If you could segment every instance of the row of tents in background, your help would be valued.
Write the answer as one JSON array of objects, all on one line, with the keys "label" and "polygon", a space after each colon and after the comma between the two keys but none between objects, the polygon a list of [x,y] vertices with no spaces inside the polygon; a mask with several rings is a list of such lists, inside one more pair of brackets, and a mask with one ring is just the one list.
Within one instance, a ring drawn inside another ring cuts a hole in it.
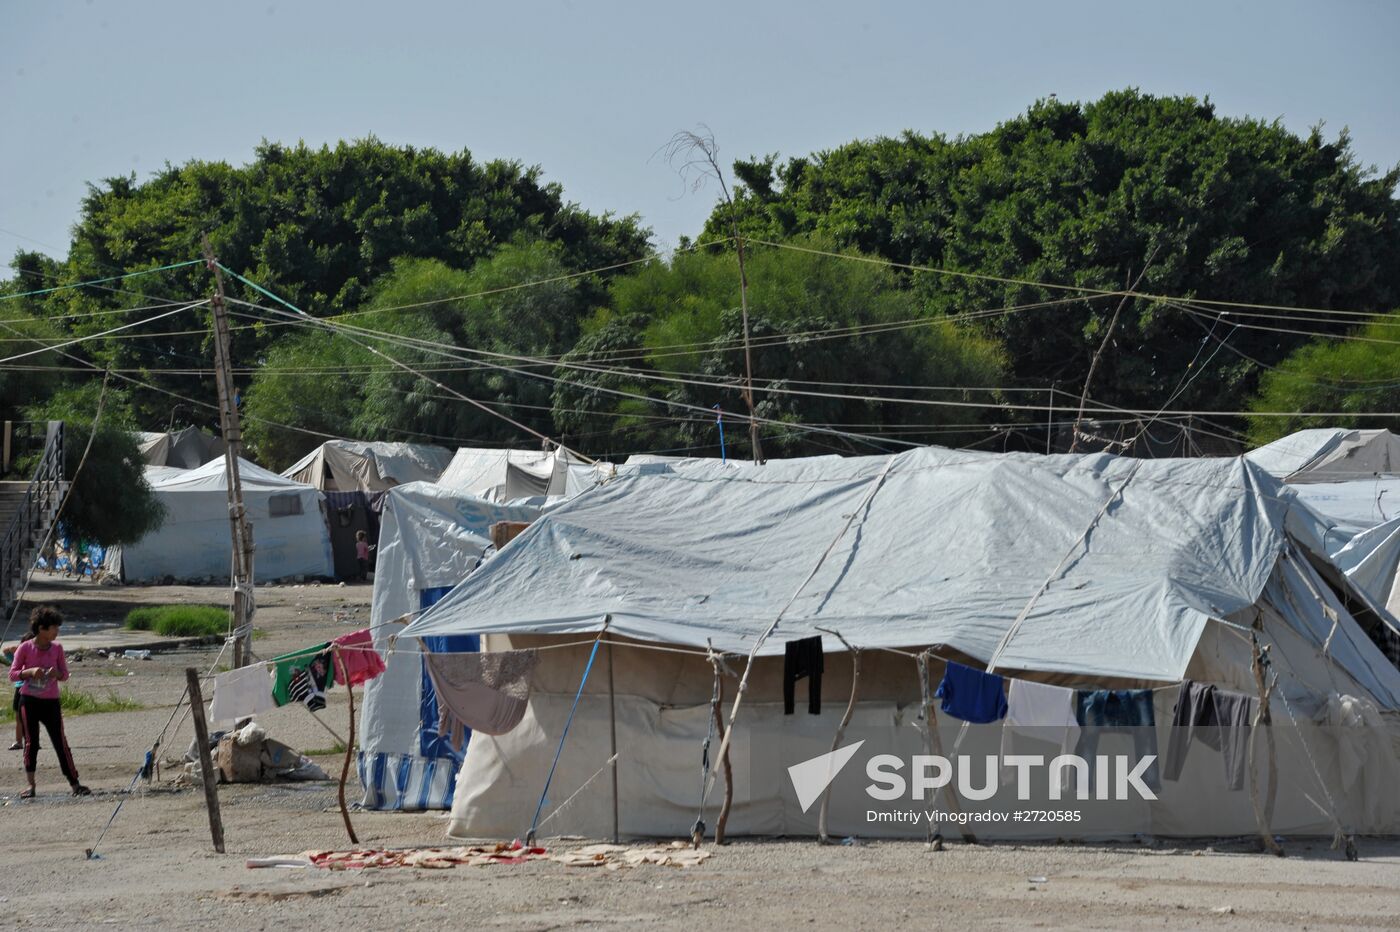
[{"label": "row of tents in background", "polygon": [[[587,464],[561,449],[552,452],[466,448],[453,452],[432,445],[334,440],[322,444],[279,475],[244,460],[240,465],[246,505],[255,527],[258,581],[325,578],[348,579],[356,575],[355,540],[361,530],[377,542],[386,492],[405,483],[424,482],[491,502],[569,498],[598,483],[611,467]],[[1246,454],[1246,458],[1291,487],[1317,516],[1328,553],[1354,582],[1397,616],[1400,609],[1400,438],[1386,430],[1313,429],[1301,431]],[[229,565],[227,498],[222,441],[192,427],[177,432],[140,434],[147,478],[167,513],[163,527],[138,543],[107,554],[106,569],[126,582],[182,581],[226,577]],[[624,464],[630,467],[685,460],[654,456],[634,456]]]},{"label": "row of tents in background", "polygon": [[[432,445],[334,440],[322,444],[279,475],[246,460],[240,460],[240,483],[256,543],[255,572],[259,582],[301,579],[351,579],[357,575],[356,540],[362,531],[372,544],[377,542],[385,492],[397,486],[422,480],[494,501],[562,496],[594,482],[597,471],[561,450],[552,452],[462,448],[455,453]],[[104,572],[129,584],[226,579],[231,561],[223,442],[193,427],[176,432],[140,434],[146,478],[166,514],[162,526],[135,544],[109,550],[103,561]]]}]

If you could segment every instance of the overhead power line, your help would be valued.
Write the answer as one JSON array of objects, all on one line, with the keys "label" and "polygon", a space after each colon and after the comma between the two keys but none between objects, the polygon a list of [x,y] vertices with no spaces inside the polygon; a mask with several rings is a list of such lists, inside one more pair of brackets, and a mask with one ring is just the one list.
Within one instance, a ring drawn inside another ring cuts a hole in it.
[{"label": "overhead power line", "polygon": [[114,276],[12,294],[0,295],[0,302],[24,297],[41,295],[70,289],[104,284],[110,282],[133,278],[197,264],[202,260],[194,259],[165,265],[150,269],[140,270]]},{"label": "overhead power line", "polygon": [[[931,407],[951,407],[1013,411],[1055,412],[1064,410],[1064,406],[1044,404],[891,398],[885,396],[806,391],[771,385],[754,389],[762,392],[880,403],[913,404]],[[1317,412],[1301,411],[1277,412],[1210,410],[1168,410],[1117,408],[1096,403],[1098,407],[1085,407],[1085,413],[1089,415],[1127,413],[1145,416],[1264,417],[1400,417],[1400,412]],[[407,348],[461,360],[490,357],[514,362],[541,363],[537,358],[454,346],[336,323],[337,329]],[[484,362],[488,368],[555,383],[583,387],[589,391],[625,397],[680,409],[708,413],[707,409],[677,401],[595,385],[583,385],[568,379],[534,371],[518,365]],[[651,373],[651,381],[713,389],[733,389],[734,384],[682,378]],[[621,370],[561,362],[556,367],[598,374],[637,378],[637,370]],[[761,417],[762,422],[791,429],[816,430],[812,426]],[[819,431],[876,440],[883,438],[847,434],[837,431]],[[286,314],[276,309],[262,308],[270,313]]]}]

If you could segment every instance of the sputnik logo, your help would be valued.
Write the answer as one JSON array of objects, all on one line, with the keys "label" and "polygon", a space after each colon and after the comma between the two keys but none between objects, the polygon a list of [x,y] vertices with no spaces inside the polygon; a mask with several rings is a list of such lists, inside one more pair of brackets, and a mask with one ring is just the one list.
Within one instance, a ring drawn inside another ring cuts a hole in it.
[{"label": "sputnik logo", "polygon": [[789,767],[788,772],[800,805],[804,814],[814,804],[866,741],[862,740],[836,750],[807,760]]}]

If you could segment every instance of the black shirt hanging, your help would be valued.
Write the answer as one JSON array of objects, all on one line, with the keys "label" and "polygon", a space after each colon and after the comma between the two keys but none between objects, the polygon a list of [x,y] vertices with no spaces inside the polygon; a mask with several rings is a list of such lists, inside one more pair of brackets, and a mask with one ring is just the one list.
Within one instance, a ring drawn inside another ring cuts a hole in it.
[{"label": "black shirt hanging", "polygon": [[817,636],[786,642],[783,683],[784,701],[784,715],[794,714],[796,681],[805,677],[809,679],[808,711],[814,715],[820,714],[821,696],[821,683],[824,666],[824,657],[821,636]]}]

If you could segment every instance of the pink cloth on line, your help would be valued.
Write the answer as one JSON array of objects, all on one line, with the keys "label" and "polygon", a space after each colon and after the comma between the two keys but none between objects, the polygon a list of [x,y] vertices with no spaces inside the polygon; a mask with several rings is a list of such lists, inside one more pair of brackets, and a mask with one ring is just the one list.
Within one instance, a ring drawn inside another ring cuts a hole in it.
[{"label": "pink cloth on line", "polygon": [[336,682],[345,685],[359,685],[376,677],[385,671],[386,665],[377,652],[373,649],[370,629],[362,629],[333,639],[332,644],[341,647],[335,666]]}]

